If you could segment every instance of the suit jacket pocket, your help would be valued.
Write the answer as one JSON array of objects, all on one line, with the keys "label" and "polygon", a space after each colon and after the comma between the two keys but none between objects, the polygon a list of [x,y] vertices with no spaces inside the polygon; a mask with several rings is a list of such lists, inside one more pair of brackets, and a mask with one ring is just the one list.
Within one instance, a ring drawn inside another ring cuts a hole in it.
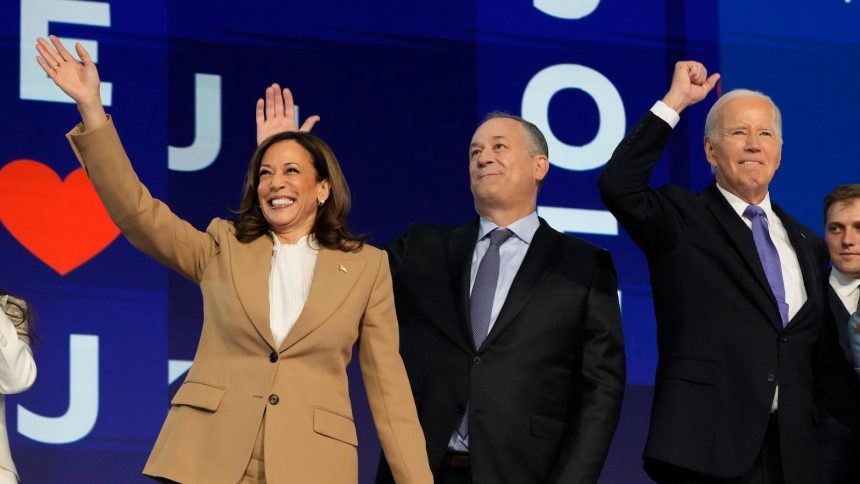
[{"label": "suit jacket pocket", "polygon": [[670,358],[663,364],[659,374],[662,379],[678,379],[695,383],[714,385],[717,381],[717,375],[719,367],[716,363],[702,360],[683,358]]},{"label": "suit jacket pocket", "polygon": [[225,388],[201,382],[186,380],[171,401],[171,405],[186,405],[211,412],[215,412],[219,406],[225,391]]},{"label": "suit jacket pocket", "polygon": [[556,441],[560,441],[563,437],[565,424],[561,421],[548,417],[537,415],[533,415],[531,418],[531,431],[534,436]]},{"label": "suit jacket pocket", "polygon": [[348,417],[325,409],[320,407],[314,407],[313,428],[316,433],[354,446],[358,445],[357,435],[354,423],[352,419]]}]

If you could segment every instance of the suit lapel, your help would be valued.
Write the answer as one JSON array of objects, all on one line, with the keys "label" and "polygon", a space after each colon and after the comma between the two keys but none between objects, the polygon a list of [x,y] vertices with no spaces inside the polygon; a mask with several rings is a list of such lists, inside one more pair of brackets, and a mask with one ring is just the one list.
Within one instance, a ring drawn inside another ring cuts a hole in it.
[{"label": "suit lapel", "polygon": [[308,298],[296,322],[279,348],[279,352],[283,352],[298,342],[326,321],[344,301],[357,281],[366,264],[366,258],[362,252],[353,253],[321,248],[318,254]]},{"label": "suit lapel", "polygon": [[[449,333],[452,339],[466,351],[470,353],[474,351],[474,340],[472,336],[469,306],[469,298],[471,261],[479,230],[479,220],[475,219],[472,223],[461,226],[452,231],[446,239],[445,243],[446,257],[446,262],[448,269],[453,300],[458,314],[458,320],[455,328],[450,325],[446,325],[443,330]],[[456,330],[456,334],[450,334],[451,329]]]},{"label": "suit lapel", "polygon": [[718,189],[714,181],[701,193],[706,202],[708,207],[727,234],[733,245],[752,273],[763,293],[769,302],[766,313],[772,316],[768,318],[773,327],[778,330],[782,330],[782,323],[779,314],[778,305],[765,275],[751,231],[741,219]]},{"label": "suit lapel", "polygon": [[269,305],[269,281],[272,261],[273,241],[270,235],[266,234],[248,243],[242,243],[234,238],[230,239],[232,272],[234,285],[242,306],[250,320],[260,335],[271,348],[275,349],[274,338],[270,330]]},{"label": "suit lapel", "polygon": [[828,283],[828,299],[829,307],[834,319],[837,329],[839,344],[849,361],[853,361],[853,356],[850,348],[848,344],[849,337],[846,323],[851,316],[837,293]]},{"label": "suit lapel", "polygon": [[803,233],[803,229],[785,212],[777,205],[772,202],[772,208],[775,214],[779,217],[781,222],[787,233],[790,242],[795,252],[803,279],[804,286],[807,296],[807,300],[803,305],[796,313],[794,318],[789,321],[789,326],[796,319],[801,319],[800,317],[808,305],[808,303],[814,299],[816,294],[820,294],[820,274],[815,269],[814,265],[815,263],[809,250],[809,246],[808,235]]},{"label": "suit lapel", "polygon": [[534,236],[521,265],[513,281],[507,296],[492,328],[479,351],[482,351],[496,340],[512,323],[530,298],[553,268],[553,262],[559,260],[562,243],[562,238],[541,219],[539,227]]}]

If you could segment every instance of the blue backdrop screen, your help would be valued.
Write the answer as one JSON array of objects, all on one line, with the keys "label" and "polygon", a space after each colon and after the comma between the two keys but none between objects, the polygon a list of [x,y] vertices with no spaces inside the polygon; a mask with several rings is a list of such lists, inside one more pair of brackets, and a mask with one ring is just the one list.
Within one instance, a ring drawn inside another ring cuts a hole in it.
[{"label": "blue backdrop screen", "polygon": [[[549,139],[551,171],[540,195],[538,212],[553,226],[611,249],[617,266],[628,356],[628,385],[623,414],[601,482],[647,482],[640,468],[656,360],[655,327],[645,259],[601,204],[596,189],[596,176],[623,135],[668,88],[674,62],[690,57],[723,74],[722,90],[745,86],[770,93],[783,110],[785,142],[782,165],[771,188],[774,200],[819,233],[822,197],[836,184],[857,181],[860,173],[852,145],[858,93],[854,81],[860,73],[860,7],[849,0],[825,2],[793,0],[776,5],[738,1],[535,0],[274,2],[14,0],[0,3],[0,104],[5,122],[0,141],[0,286],[25,296],[36,309],[38,380],[31,390],[7,399],[8,428],[16,462],[25,482],[136,482],[167,411],[169,402],[193,357],[203,318],[198,288],[134,250],[109,222],[62,135],[78,122],[77,111],[35,64],[34,37],[55,34],[68,42],[81,39],[96,59],[103,83],[102,95],[142,181],[180,215],[202,230],[213,217],[231,217],[239,202],[245,169],[255,145],[253,105],[268,84],[277,81],[293,89],[302,119],[316,113],[323,118],[314,131],[328,141],[340,159],[353,195],[352,230],[367,234],[376,246],[386,243],[416,221],[459,225],[475,216],[468,185],[467,148],[474,129],[488,111],[502,110],[521,115],[539,125]],[[680,184],[699,190],[712,179],[702,151],[702,125],[713,97],[686,112],[651,182]],[[360,440],[361,482],[372,482],[379,450],[357,370],[351,367],[351,385]]]}]

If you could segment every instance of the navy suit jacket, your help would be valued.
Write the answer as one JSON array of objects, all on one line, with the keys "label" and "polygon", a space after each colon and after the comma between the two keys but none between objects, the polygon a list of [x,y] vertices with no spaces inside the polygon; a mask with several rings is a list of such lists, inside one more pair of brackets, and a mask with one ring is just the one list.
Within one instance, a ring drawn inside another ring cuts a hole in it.
[{"label": "navy suit jacket", "polygon": [[[469,401],[471,474],[475,484],[596,483],[618,421],[625,380],[625,360],[615,270],[609,253],[580,239],[556,232],[542,220],[490,333],[479,349],[474,347],[469,320],[469,288],[471,260],[478,233],[479,220],[459,227],[416,225],[388,247],[403,355],[425,436],[430,464],[437,477],[451,436],[459,424]],[[383,458],[377,482],[392,482]]]},{"label": "navy suit jacket", "polygon": [[[857,404],[860,400],[860,380],[853,372],[857,384],[853,386],[853,396],[850,387],[846,390],[838,381],[833,382],[826,374],[817,380],[816,402],[819,407],[819,444],[823,465],[823,484],[838,484],[852,482],[860,482],[860,435],[852,427],[858,428]],[[839,296],[829,285],[829,281],[825,279],[826,290],[831,318],[826,318],[822,330],[823,336],[837,339],[847,366],[853,367],[854,361],[850,348],[847,324],[850,315]]]},{"label": "navy suit jacket", "polygon": [[854,359],[850,347],[848,329],[846,323],[852,314],[846,309],[844,304],[838,294],[830,287],[828,281],[828,286],[826,290],[828,297],[829,308],[833,317],[840,347],[845,355],[846,361],[851,362],[852,366]]},{"label": "navy suit jacket", "polygon": [[821,284],[827,257],[824,243],[811,231],[797,222],[774,203],[772,208],[783,223],[798,259],[808,299],[784,329],[750,231],[713,182],[698,194],[672,184],[653,190],[647,182],[672,133],[670,125],[649,112],[620,144],[598,179],[602,200],[648,258],[657,324],[658,362],[650,428],[644,456],[712,476],[733,477],[748,472],[759,453],[768,424],[774,391],[779,384],[779,432],[785,477],[788,484],[817,482],[820,474],[816,448],[816,410],[813,400],[813,377],[822,317],[826,308]]}]

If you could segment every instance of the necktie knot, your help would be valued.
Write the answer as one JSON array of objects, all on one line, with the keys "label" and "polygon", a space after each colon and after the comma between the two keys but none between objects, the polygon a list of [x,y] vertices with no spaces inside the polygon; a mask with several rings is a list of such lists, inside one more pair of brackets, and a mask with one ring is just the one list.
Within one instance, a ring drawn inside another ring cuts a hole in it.
[{"label": "necktie knot", "polygon": [[744,217],[751,220],[758,216],[766,217],[764,210],[760,206],[754,205],[749,205],[743,212]]},{"label": "necktie knot", "polygon": [[511,237],[513,233],[510,229],[504,228],[497,228],[489,233],[490,246],[500,246]]}]

